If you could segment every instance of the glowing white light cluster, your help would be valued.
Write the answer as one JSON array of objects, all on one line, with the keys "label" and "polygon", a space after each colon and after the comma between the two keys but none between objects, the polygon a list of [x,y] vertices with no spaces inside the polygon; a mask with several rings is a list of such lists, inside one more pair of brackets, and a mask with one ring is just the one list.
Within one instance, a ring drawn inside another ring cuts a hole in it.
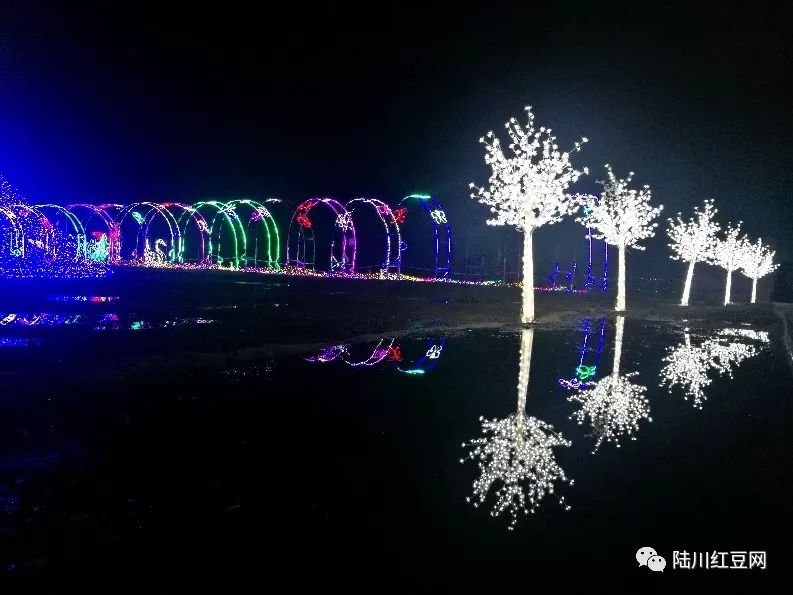
[{"label": "glowing white light cluster", "polygon": [[[552,426],[534,417],[527,416],[523,413],[515,413],[506,418],[488,420],[480,416],[484,436],[463,444],[463,448],[470,448],[467,459],[477,461],[481,475],[473,483],[474,507],[483,504],[494,483],[499,485],[495,492],[495,502],[490,515],[496,517],[506,510],[511,516],[509,528],[514,528],[519,512],[534,513],[542,500],[548,494],[553,494],[557,482],[566,482],[573,485],[555,459],[553,448],[561,446],[569,447],[571,442],[555,431]],[[559,501],[566,509],[570,508],[561,496]]]},{"label": "glowing white light cluster", "polygon": [[440,357],[443,347],[439,345],[432,345],[427,351],[425,355],[429,359],[437,359]]},{"label": "glowing white light cluster", "polygon": [[593,387],[571,396],[568,400],[580,403],[581,407],[570,416],[581,425],[586,421],[590,424],[596,437],[593,453],[597,451],[604,441],[614,443],[619,449],[621,437],[626,436],[632,440],[636,439],[635,434],[639,428],[639,422],[646,419],[651,422],[649,402],[645,395],[647,387],[631,383],[630,378],[638,374],[634,372],[620,376],[609,375],[594,383]]},{"label": "glowing white light cluster", "polygon": [[741,328],[727,328],[719,331],[717,335],[721,337],[740,337],[767,344],[770,340],[768,331],[757,331],[753,329]]},{"label": "glowing white light cluster", "polygon": [[[549,424],[525,413],[530,371],[534,329],[529,328],[521,330],[521,343],[518,379],[518,404],[516,413],[505,418],[488,420],[480,416],[483,436],[462,444],[463,448],[470,448],[466,458],[460,458],[461,464],[468,460],[476,460],[481,474],[473,483],[474,507],[483,504],[493,486],[498,486],[495,490],[495,502],[490,515],[497,517],[506,510],[511,515],[509,529],[513,530],[519,512],[534,513],[545,496],[554,493],[557,482],[573,484],[556,461],[553,449],[560,446],[570,447],[571,442],[567,440]],[[571,509],[562,495],[558,502],[567,510]]]},{"label": "glowing white light cluster", "polygon": [[775,252],[770,250],[762,244],[762,239],[759,237],[756,243],[748,245],[741,254],[739,265],[742,274],[752,279],[751,303],[756,303],[756,298],[757,280],[769,274],[778,268],[778,265],[773,263]]},{"label": "glowing white light cluster", "polygon": [[353,227],[352,215],[348,212],[344,212],[337,215],[335,223],[337,227],[344,231],[350,231]]},{"label": "glowing white light cluster", "polygon": [[580,404],[580,408],[571,415],[581,426],[586,420],[591,425],[596,441],[593,450],[594,454],[604,441],[613,443],[620,448],[620,438],[627,437],[635,441],[635,434],[638,430],[640,421],[645,420],[651,422],[649,403],[645,395],[648,387],[635,384],[629,380],[638,373],[619,374],[625,319],[621,315],[616,321],[615,350],[612,374],[597,381],[589,388],[571,396],[567,400]]},{"label": "glowing white light cluster", "polygon": [[692,345],[689,329],[685,329],[684,342],[669,348],[667,354],[662,360],[665,364],[660,373],[661,378],[660,386],[667,386],[670,393],[675,386],[683,388],[685,401],[691,398],[693,406],[698,409],[702,409],[702,404],[707,398],[704,391],[712,382],[711,371],[732,377],[733,369],[746,359],[759,353],[759,346],[739,342],[729,341],[730,338],[739,337],[768,344],[768,332],[749,329],[730,328],[721,330],[712,338],[703,340],[698,346]]},{"label": "glowing white light cluster", "polygon": [[717,212],[712,199],[704,201],[702,210],[696,207],[694,209],[694,216],[687,221],[683,221],[679,212],[675,221],[670,218],[668,234],[670,241],[669,246],[673,252],[670,258],[690,263],[689,264],[681,300],[681,306],[688,306],[695,264],[709,259],[718,241],[717,235],[720,230],[720,225],[714,219]]},{"label": "glowing white light cluster", "polygon": [[[485,162],[493,169],[487,187],[470,186],[473,191],[471,197],[490,207],[494,217],[486,222],[490,225],[511,225],[524,231],[522,322],[533,322],[534,315],[532,234],[535,229],[543,225],[559,222],[565,216],[572,213],[576,206],[567,191],[588,169],[576,170],[570,162],[570,153],[561,151],[550,128],[541,127],[536,130],[533,111],[529,105],[526,109],[528,120],[525,128],[513,117],[505,125],[510,140],[506,153],[498,137],[491,131],[479,141],[485,146]],[[588,139],[584,138],[575,144],[573,150],[577,152]]]},{"label": "glowing white light cluster", "polygon": [[740,235],[741,229],[741,221],[734,227],[730,224],[726,226],[724,237],[717,242],[714,246],[711,255],[711,262],[727,270],[724,300],[724,306],[730,304],[732,276],[732,273],[741,266],[744,256],[750,245],[746,235]]},{"label": "glowing white light cluster", "polygon": [[615,176],[610,165],[606,164],[607,180],[597,181],[604,187],[599,198],[591,195],[578,195],[578,199],[585,207],[584,214],[576,219],[584,225],[595,229],[594,237],[605,241],[609,244],[617,246],[619,251],[618,291],[615,307],[617,311],[625,310],[625,249],[631,247],[640,250],[644,249],[638,242],[654,236],[657,225],[655,221],[663,208],[663,204],[656,207],[650,204],[652,196],[650,187],[646,185],[639,190],[629,188],[633,172],[624,179]]},{"label": "glowing white light cluster", "polygon": [[430,211],[430,215],[436,224],[444,224],[448,222],[444,211],[439,209]]}]

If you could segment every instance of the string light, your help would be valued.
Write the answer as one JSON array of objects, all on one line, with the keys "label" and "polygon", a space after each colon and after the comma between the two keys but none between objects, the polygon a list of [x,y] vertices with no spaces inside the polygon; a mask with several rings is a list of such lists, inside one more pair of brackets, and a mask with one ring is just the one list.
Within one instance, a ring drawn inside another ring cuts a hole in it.
[{"label": "string light", "polygon": [[[1,178],[3,192],[0,196],[0,221],[5,220],[8,231],[0,239],[0,271],[6,277],[22,277],[56,275],[92,277],[107,275],[110,270],[101,264],[159,267],[206,268],[233,270],[275,269],[315,269],[314,225],[308,214],[319,204],[325,204],[334,214],[336,227],[342,234],[331,242],[330,265],[323,273],[354,278],[372,278],[369,273],[356,274],[357,246],[355,236],[354,208],[362,203],[373,206],[384,227],[385,252],[378,271],[380,278],[415,279],[419,276],[402,275],[403,264],[402,254],[408,247],[402,240],[399,225],[405,223],[410,205],[415,201],[423,206],[433,226],[434,277],[446,280],[450,276],[452,241],[448,216],[433,196],[416,194],[405,197],[394,210],[378,199],[356,198],[343,205],[332,198],[314,198],[301,202],[293,213],[286,243],[286,257],[282,261],[280,232],[272,214],[262,203],[248,199],[225,201],[207,200],[188,205],[172,202],[163,203],[139,202],[128,205],[75,203],[64,207],[48,204],[37,207],[27,206],[7,182]],[[198,252],[191,251],[187,239],[192,234],[198,238]],[[157,220],[165,223],[165,235],[153,235]],[[56,256],[69,254],[71,260],[49,266]],[[31,254],[34,248],[48,253],[38,263]],[[44,210],[61,223],[56,225],[44,214]],[[264,258],[260,256],[260,236],[263,240]],[[280,199],[266,199],[266,203],[281,203]],[[130,228],[126,220],[134,222],[138,230]],[[240,210],[250,208],[249,218]]]},{"label": "string light", "polygon": [[[593,253],[592,246],[593,242],[592,229],[588,226],[586,235],[587,243],[587,263],[585,284],[582,291],[575,291],[574,286],[577,267],[577,261],[573,261],[571,269],[567,274],[568,287],[563,289],[569,293],[586,294],[590,292],[594,286],[595,280],[593,276]],[[607,287],[608,261],[608,244],[604,242],[604,248],[603,271],[600,286],[600,290],[604,292]],[[548,277],[549,287],[545,290],[560,290],[563,288],[557,288],[556,279],[560,270],[559,261],[555,260],[552,271]],[[583,206],[582,208],[585,215],[589,214],[589,207]]]},{"label": "string light", "polygon": [[[403,224],[411,207],[416,204],[420,205],[426,216],[428,216],[433,229],[432,248],[434,255],[433,274],[435,278],[448,279],[451,272],[451,264],[453,248],[451,226],[448,221],[443,208],[438,199],[433,196],[425,194],[410,194],[402,199],[395,210],[395,220],[399,225]],[[399,248],[400,254],[398,258],[399,263],[398,272],[402,272],[403,261],[401,253],[407,250],[406,242],[401,242]],[[438,213],[443,213],[443,218],[439,217]],[[416,218],[411,216],[411,220]]]},{"label": "string light", "polygon": [[398,371],[408,375],[423,375],[431,370],[437,365],[446,343],[446,338],[442,337],[438,340],[430,339],[427,344],[421,357],[410,365],[401,366],[405,360],[401,346],[395,344],[395,339],[382,339],[377,343],[369,356],[363,359],[356,359],[350,354],[349,345],[345,344],[330,345],[322,349],[319,353],[305,357],[305,361],[315,363],[327,363],[337,360],[342,361],[353,368],[364,367],[371,367],[386,362],[391,362]]},{"label": "string light", "polygon": [[43,208],[49,212],[56,211],[52,215],[56,222],[65,215],[63,208],[45,204],[40,208],[28,205],[23,196],[0,174],[0,276],[7,278],[44,278],[51,277],[74,278],[100,278],[110,273],[103,265],[84,259],[86,237],[84,231],[74,217],[69,214],[65,218],[65,230],[62,225],[55,226],[45,214]]}]

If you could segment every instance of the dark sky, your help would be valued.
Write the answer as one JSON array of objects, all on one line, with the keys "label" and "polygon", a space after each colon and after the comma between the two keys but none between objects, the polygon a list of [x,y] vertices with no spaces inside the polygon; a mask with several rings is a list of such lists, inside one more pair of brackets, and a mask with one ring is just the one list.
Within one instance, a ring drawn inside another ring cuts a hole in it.
[{"label": "dark sky", "polygon": [[[607,161],[619,172],[636,171],[636,183],[650,183],[667,216],[714,196],[725,220],[744,220],[748,233],[767,237],[783,258],[793,259],[793,218],[788,197],[793,186],[793,72],[792,11],[778,3],[708,4],[655,7],[640,2],[607,5],[564,3],[417,3],[387,2],[318,7],[295,2],[280,7],[234,8],[234,3],[217,3],[207,11],[186,4],[183,10],[124,3],[64,5],[35,1],[0,3],[0,169],[30,200],[126,202],[138,199],[194,201],[204,197],[277,196],[297,201],[315,194],[345,199],[367,194],[391,202],[414,190],[438,195],[453,222],[459,255],[470,237],[474,253],[483,243],[492,267],[501,231],[484,228],[485,210],[468,198],[467,182],[487,180],[478,137],[532,104],[540,122],[552,126],[565,146],[584,134],[591,140],[577,161],[599,174]],[[569,245],[583,246],[580,228],[566,223],[538,231],[538,261],[571,256]],[[680,272],[666,257],[665,241],[659,236],[635,265],[665,274]],[[595,174],[578,188],[594,190]]]}]

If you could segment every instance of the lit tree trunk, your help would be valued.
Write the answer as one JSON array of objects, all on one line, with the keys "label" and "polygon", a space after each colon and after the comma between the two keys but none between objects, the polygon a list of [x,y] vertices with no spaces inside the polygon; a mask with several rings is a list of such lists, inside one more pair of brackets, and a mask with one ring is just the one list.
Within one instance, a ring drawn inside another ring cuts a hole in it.
[{"label": "lit tree trunk", "polygon": [[753,278],[752,281],[751,302],[751,303],[755,304],[756,300],[757,278]]},{"label": "lit tree trunk", "polygon": [[529,382],[534,328],[523,328],[521,331],[521,341],[518,383],[518,399],[516,419],[517,425],[516,427],[518,440],[523,441],[523,435],[527,397]]},{"label": "lit tree trunk", "polygon": [[696,260],[692,259],[689,265],[685,281],[681,302],[680,306],[688,306],[693,276],[694,268]]},{"label": "lit tree trunk", "polygon": [[616,319],[615,347],[613,367],[612,375],[616,378],[619,374],[619,370],[621,361],[622,343],[624,330],[625,316],[617,316]]},{"label": "lit tree trunk", "polygon": [[533,265],[532,238],[533,228],[526,226],[524,231],[523,262],[523,277],[522,300],[521,322],[524,324],[534,322],[535,318],[534,307]]},{"label": "lit tree trunk", "polygon": [[532,328],[525,328],[521,330],[521,341],[518,383],[518,405],[517,412],[520,418],[525,412],[529,381],[534,329]]},{"label": "lit tree trunk", "polygon": [[625,311],[626,309],[625,291],[626,277],[626,268],[625,251],[626,249],[624,244],[620,244],[618,247],[619,254],[618,263],[618,280],[617,297],[615,307],[615,311]]},{"label": "lit tree trunk", "polygon": [[728,269],[727,274],[725,290],[724,304],[725,306],[729,305],[730,301],[731,293],[731,285],[732,269]]}]

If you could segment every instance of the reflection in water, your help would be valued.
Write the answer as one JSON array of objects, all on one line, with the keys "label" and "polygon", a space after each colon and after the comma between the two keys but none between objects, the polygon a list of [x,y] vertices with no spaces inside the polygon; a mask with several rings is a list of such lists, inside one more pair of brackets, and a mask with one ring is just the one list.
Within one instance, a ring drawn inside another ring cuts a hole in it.
[{"label": "reflection in water", "polygon": [[351,354],[351,346],[347,344],[330,345],[324,348],[317,354],[305,357],[305,361],[315,363],[328,363],[338,359],[351,367],[372,366],[385,362],[392,363],[398,371],[410,375],[422,375],[430,371],[436,366],[446,344],[446,336],[439,339],[429,339],[420,357],[411,364],[407,362],[401,346],[396,344],[396,339],[381,339],[367,357],[356,357]]},{"label": "reflection in water", "polygon": [[[549,424],[525,413],[530,370],[534,329],[522,329],[521,334],[521,344],[518,383],[517,412],[505,418],[488,420],[481,416],[483,436],[462,444],[463,448],[469,448],[468,456],[459,461],[473,460],[477,462],[481,475],[473,483],[474,507],[483,504],[492,487],[496,484],[494,505],[490,515],[495,517],[507,510],[511,517],[509,529],[513,530],[519,512],[534,512],[547,494],[553,494],[557,481],[572,484],[556,461],[553,448],[561,446],[569,447],[572,443],[567,440]],[[569,510],[562,495],[558,502]]]},{"label": "reflection in water", "polygon": [[348,346],[343,344],[339,345],[332,345],[325,348],[318,354],[303,358],[308,362],[320,362],[325,363],[330,362],[336,359],[347,350]]},{"label": "reflection in water", "polygon": [[403,362],[403,357],[401,351],[398,346],[390,355],[391,359],[395,362],[396,366],[399,371],[409,375],[422,375],[430,371],[437,365],[446,343],[446,337],[443,337],[439,340],[431,339],[427,342],[423,355],[416,360],[412,365],[406,366],[400,366],[397,362]]},{"label": "reflection in water", "polygon": [[731,379],[733,369],[746,359],[757,354],[761,350],[758,345],[734,341],[735,338],[746,339],[765,344],[769,342],[768,332],[731,328],[720,330],[713,338],[705,339],[698,345],[692,345],[689,329],[685,328],[684,342],[668,348],[668,354],[662,359],[665,364],[660,373],[661,378],[660,386],[667,386],[671,394],[674,386],[680,386],[684,392],[683,396],[687,401],[690,397],[695,408],[702,409],[702,404],[707,398],[704,391],[713,380],[709,374],[712,370],[718,375],[728,375]]},{"label": "reflection in water", "polygon": [[79,323],[81,315],[77,314],[73,315],[46,313],[10,313],[6,314],[0,313],[0,326],[17,327],[42,326],[59,326]]},{"label": "reflection in water", "polygon": [[141,330],[155,328],[164,328],[208,324],[215,321],[202,318],[178,318],[163,320],[156,323],[143,320],[135,320],[128,322],[123,322],[117,313],[105,313],[99,316],[90,317],[86,315],[76,314],[45,313],[0,313],[0,327],[50,327],[72,325],[94,324],[93,329],[98,331],[111,330]]},{"label": "reflection in water", "polygon": [[588,318],[581,321],[581,326],[583,337],[579,353],[578,363],[576,368],[574,377],[569,379],[563,378],[558,379],[559,385],[563,388],[575,390],[579,390],[593,385],[595,376],[599,365],[599,359],[605,344],[605,332],[607,324],[607,319],[603,317],[599,320],[598,341],[595,351],[593,361],[591,365],[585,363],[590,338],[592,321]]},{"label": "reflection in water", "polygon": [[364,359],[360,359],[349,357],[349,353],[347,349],[343,350],[341,354],[341,358],[344,362],[353,367],[364,366],[373,366],[383,361],[387,356],[394,343],[394,339],[387,340],[385,339],[381,339],[370,355]]},{"label": "reflection in water", "polygon": [[40,343],[36,340],[34,340],[23,338],[16,338],[0,337],[0,349],[11,348],[24,348],[28,347],[32,345],[37,345]]},{"label": "reflection in water", "polygon": [[78,302],[101,303],[106,303],[116,301],[120,298],[117,296],[95,296],[62,294],[48,296],[50,300],[61,302]]},{"label": "reflection in water", "polygon": [[155,323],[144,320],[134,320],[127,323],[120,320],[117,314],[109,313],[102,317],[94,328],[95,331],[120,330],[131,330],[135,331],[146,330],[157,328],[168,328],[198,325],[213,324],[214,320],[199,318],[178,318],[166,320]]},{"label": "reflection in water", "polygon": [[619,371],[621,356],[625,317],[618,315],[616,324],[615,345],[615,353],[612,374],[601,379],[588,389],[569,397],[569,401],[579,403],[581,407],[571,415],[580,425],[587,421],[591,426],[596,439],[593,453],[597,451],[603,441],[611,442],[620,447],[620,438],[627,435],[633,441],[641,420],[646,419],[651,422],[649,402],[645,396],[648,387],[632,383],[630,379],[638,374],[636,372],[620,375]]}]

